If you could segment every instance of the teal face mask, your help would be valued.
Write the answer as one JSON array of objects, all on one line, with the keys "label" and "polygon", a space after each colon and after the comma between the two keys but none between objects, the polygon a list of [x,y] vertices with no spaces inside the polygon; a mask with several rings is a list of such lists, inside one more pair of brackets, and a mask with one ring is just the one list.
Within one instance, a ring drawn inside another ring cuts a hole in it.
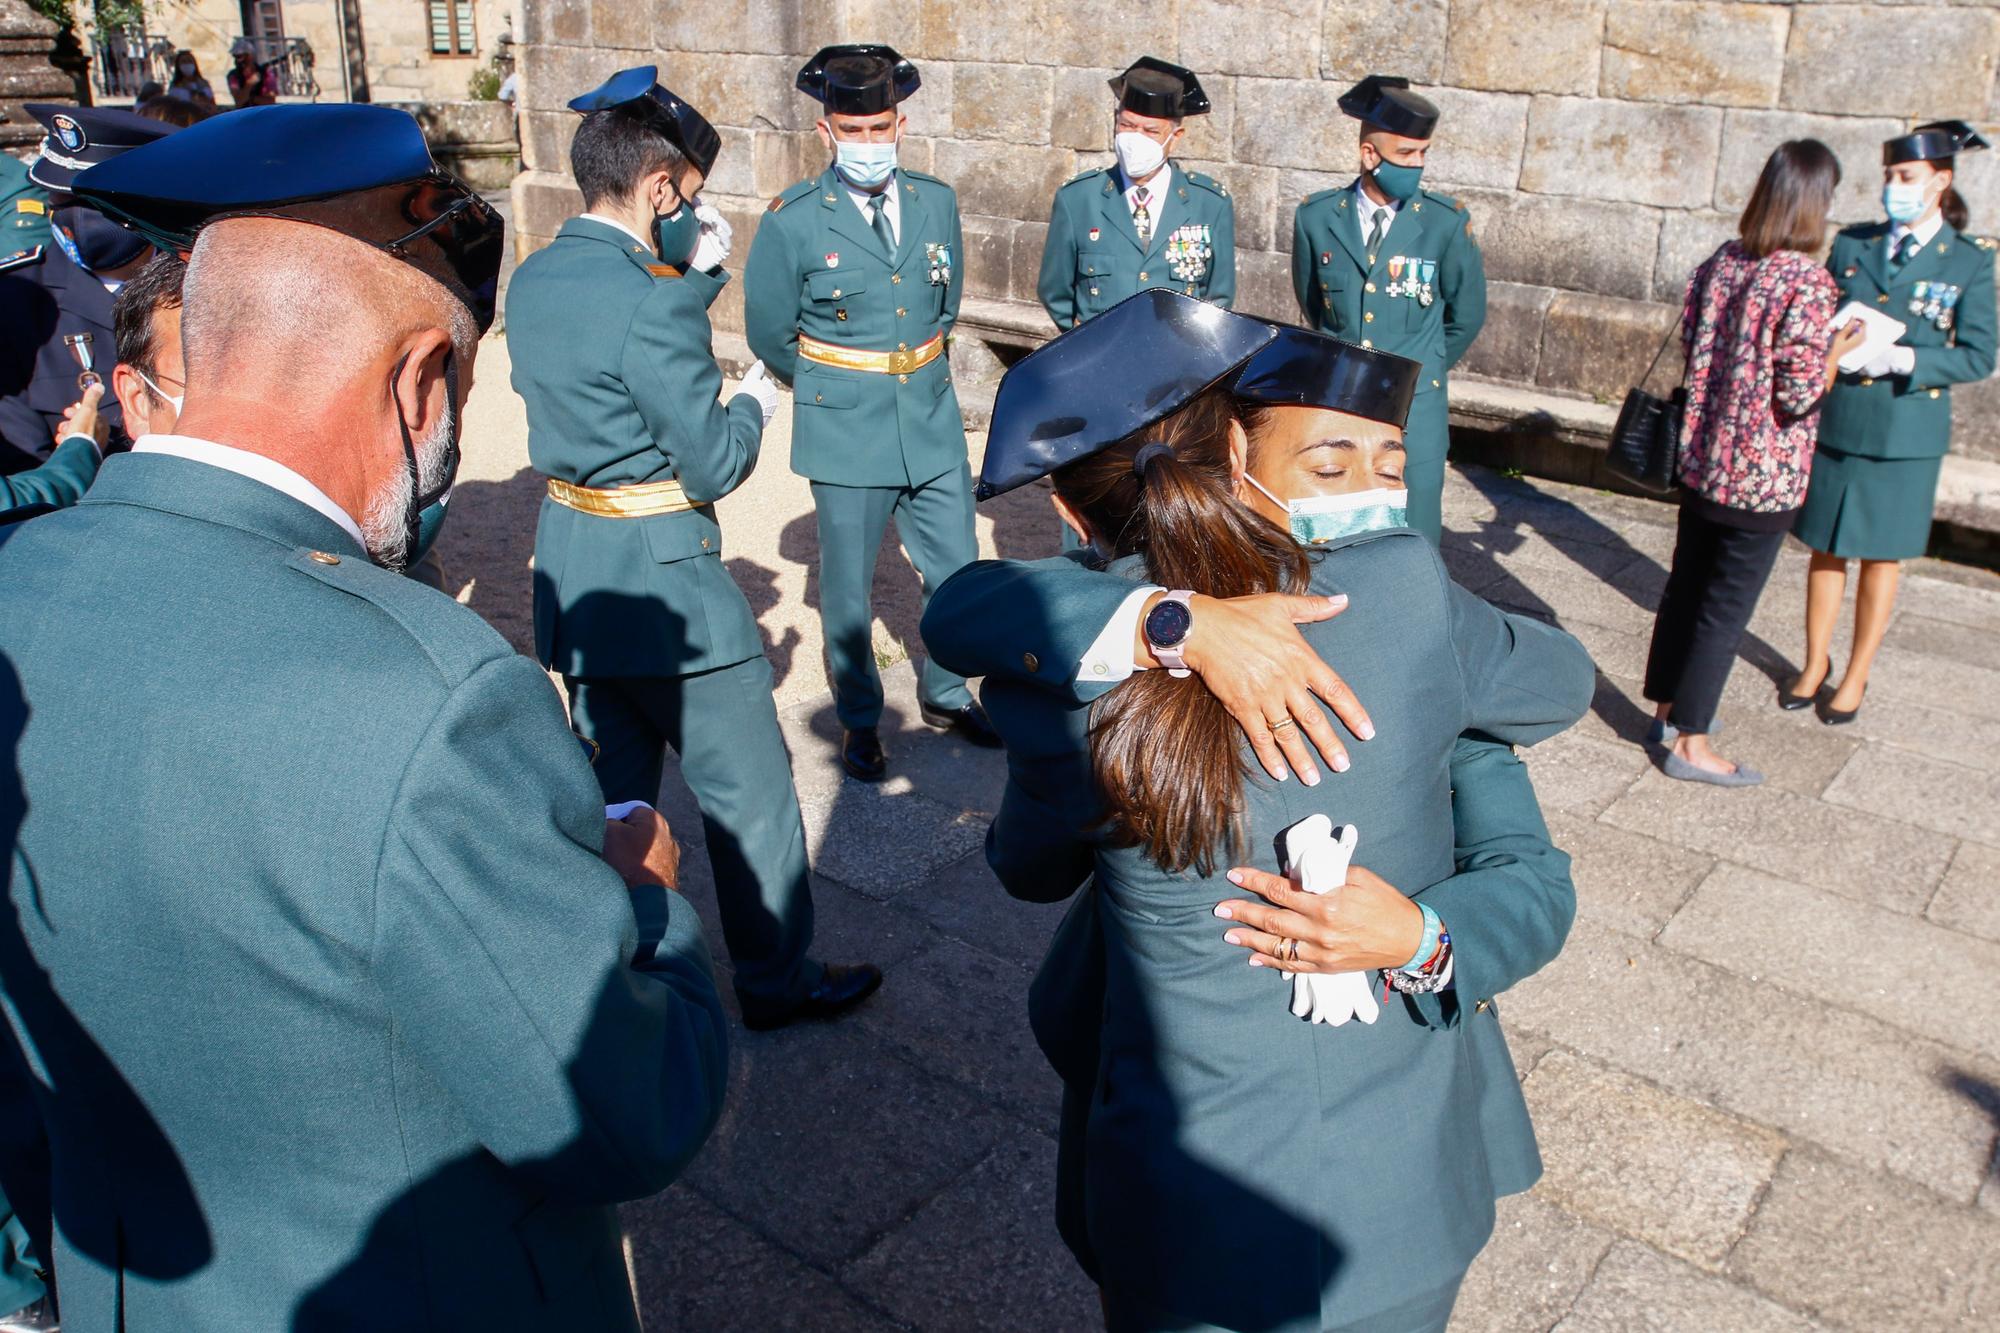
[{"label": "teal face mask", "polygon": [[837,171],[852,185],[864,191],[879,189],[896,169],[898,158],[898,142],[872,143],[837,141],[834,146]]},{"label": "teal face mask", "polygon": [[418,516],[417,539],[410,558],[410,565],[414,565],[427,554],[435,542],[444,524],[450,494],[448,490],[441,498],[421,510]]},{"label": "teal face mask", "polygon": [[1287,511],[1290,534],[1302,546],[1318,545],[1352,535],[1407,526],[1407,489],[1376,488],[1342,495],[1313,496],[1288,501],[1280,499],[1246,472],[1243,478],[1267,498]]},{"label": "teal face mask", "polygon": [[693,208],[683,202],[674,212],[656,217],[653,230],[656,249],[662,262],[677,268],[685,269],[692,255],[700,234],[700,222]]},{"label": "teal face mask", "polygon": [[1389,197],[1400,202],[1409,201],[1418,191],[1423,169],[1420,165],[1413,167],[1383,161],[1371,173],[1378,187]]}]

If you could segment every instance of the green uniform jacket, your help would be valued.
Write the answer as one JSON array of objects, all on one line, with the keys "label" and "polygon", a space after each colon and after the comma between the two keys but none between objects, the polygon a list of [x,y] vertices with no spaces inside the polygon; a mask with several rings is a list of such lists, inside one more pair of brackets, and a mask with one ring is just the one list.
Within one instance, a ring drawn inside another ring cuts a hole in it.
[{"label": "green uniform jacket", "polygon": [[46,193],[29,179],[26,165],[11,155],[0,151],[0,257],[50,244],[49,200]]},{"label": "green uniform jacket", "polygon": [[798,357],[798,335],[871,353],[918,349],[938,334],[949,334],[958,316],[964,283],[962,228],[955,195],[944,181],[901,168],[889,187],[900,191],[900,242],[892,260],[830,166],[816,181],[801,181],[777,196],[758,227],[745,268],[745,319],[748,344],[775,377],[791,386],[796,395],[791,470],[816,482],[857,487],[920,486],[966,463],[966,442],[947,355],[907,374],[834,368]]},{"label": "green uniform jacket", "polygon": [[1418,395],[1445,388],[1449,371],[1462,358],[1483,325],[1486,312],[1486,285],[1480,253],[1471,236],[1469,213],[1453,198],[1422,190],[1400,208],[1371,265],[1356,212],[1352,185],[1313,194],[1301,203],[1295,215],[1292,261],[1293,286],[1307,327],[1424,363]]},{"label": "green uniform jacket", "polygon": [[1155,223],[1149,245],[1141,247],[1124,194],[1124,180],[1117,166],[1080,174],[1058,190],[1053,203],[1038,285],[1039,298],[1059,330],[1069,329],[1144,289],[1165,287],[1227,307],[1232,304],[1236,289],[1233,203],[1224,187],[1210,177],[1169,166],[1172,176],[1154,209]]},{"label": "green uniform jacket", "polygon": [[1996,329],[1994,242],[1985,238],[1968,238],[1946,225],[1892,279],[1886,254],[1887,222],[1845,228],[1835,237],[1828,265],[1841,290],[1842,302],[1861,301],[1908,325],[1899,342],[1917,350],[1913,373],[1872,380],[1842,372],[1822,402],[1818,444],[1852,455],[1891,459],[1939,458],[1949,451],[1951,424],[1951,385],[1982,380],[1993,372],[2000,331]]},{"label": "green uniform jacket", "polygon": [[0,478],[0,517],[8,511],[32,506],[60,508],[77,503],[99,471],[100,457],[93,442],[81,436],[70,436],[60,443],[46,462],[30,470]]},{"label": "green uniform jacket", "polygon": [[338,525],[281,493],[238,475],[172,456],[115,455],[81,504],[15,527],[0,550],[0,615],[10,671],[0,667],[0,823],[13,851],[0,942],[8,1030],[34,1070],[31,1093],[50,1141],[64,1321],[80,1329],[636,1329],[613,1203],[659,1191],[685,1167],[719,1116],[726,1079],[726,1025],[696,913],[664,889],[630,893],[601,856],[602,796],[545,673],[448,596],[372,565]]},{"label": "green uniform jacket", "polygon": [[506,311],[513,386],[527,404],[530,458],[539,473],[599,490],[676,478],[699,509],[630,519],[584,514],[544,498],[537,527],[534,613],[537,655],[566,676],[681,676],[747,660],[763,652],[754,616],[722,562],[722,538],[712,504],[744,483],[758,459],[764,421],[754,398],[740,394],[723,406],[707,311],[726,278],[696,271],[678,278],[625,231],[580,217],[567,222],[552,243],[523,262],[510,284]]},{"label": "green uniform jacket", "polygon": [[[925,621],[926,644],[954,670],[989,669],[983,700],[1009,742],[1010,781],[988,850],[1003,883],[1020,896],[1059,899],[1094,869],[1097,887],[1067,917],[1033,990],[1035,1031],[1072,1088],[1082,1060],[1092,1093],[1084,1121],[1066,1113],[1066,1159],[1082,1159],[1086,1243],[1105,1281],[1187,1320],[1233,1328],[1300,1329],[1356,1325],[1461,1271],[1489,1234],[1494,1196],[1528,1188],[1541,1169],[1528,1117],[1490,998],[1556,955],[1574,912],[1567,858],[1552,846],[1518,760],[1478,736],[1529,743],[1568,726],[1587,708],[1595,675],[1581,646],[1561,631],[1500,613],[1449,583],[1435,554],[1412,532],[1368,534],[1331,547],[1314,568],[1313,591],[1354,593],[1367,618],[1304,628],[1371,707],[1380,739],[1352,746],[1354,768],[1313,788],[1255,780],[1249,787],[1247,863],[1276,871],[1275,834],[1315,810],[1362,829],[1358,861],[1434,906],[1453,933],[1458,981],[1452,995],[1388,1003],[1378,1024],[1315,1029],[1288,1014],[1288,993],[1222,941],[1212,906],[1239,893],[1218,874],[1167,876],[1135,850],[1094,847],[1080,858],[1095,805],[1082,764],[1087,699],[1102,690],[1073,680],[1084,650],[1132,585],[1064,561],[973,565],[938,590]],[[1214,1255],[1257,1253],[1257,1282]],[[1103,977],[1091,977],[1093,932],[1104,954]]]}]

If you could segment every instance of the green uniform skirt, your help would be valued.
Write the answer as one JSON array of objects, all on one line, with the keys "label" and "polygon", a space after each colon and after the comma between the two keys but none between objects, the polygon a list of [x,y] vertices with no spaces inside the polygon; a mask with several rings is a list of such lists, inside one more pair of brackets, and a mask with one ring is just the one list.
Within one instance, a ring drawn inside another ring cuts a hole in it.
[{"label": "green uniform skirt", "polygon": [[1807,495],[1793,529],[1800,540],[1816,550],[1843,559],[1900,560],[1924,556],[1928,546],[1942,458],[1885,459],[1847,454],[1822,446],[1815,453]]}]

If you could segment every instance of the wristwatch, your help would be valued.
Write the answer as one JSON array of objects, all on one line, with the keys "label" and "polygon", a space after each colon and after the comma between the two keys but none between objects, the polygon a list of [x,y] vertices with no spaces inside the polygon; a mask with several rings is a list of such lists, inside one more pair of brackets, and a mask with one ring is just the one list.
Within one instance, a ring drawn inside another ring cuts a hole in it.
[{"label": "wristwatch", "polygon": [[1190,674],[1183,656],[1183,649],[1192,629],[1191,590],[1171,590],[1147,613],[1144,623],[1145,638],[1154,655],[1171,676],[1184,677]]}]

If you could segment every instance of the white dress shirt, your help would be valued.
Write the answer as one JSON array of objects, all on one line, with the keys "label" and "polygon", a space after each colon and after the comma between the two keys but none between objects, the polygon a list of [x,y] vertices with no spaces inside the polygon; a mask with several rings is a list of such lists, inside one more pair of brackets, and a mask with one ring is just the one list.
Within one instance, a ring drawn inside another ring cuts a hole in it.
[{"label": "white dress shirt", "polygon": [[[897,187],[899,173],[892,173],[880,194],[885,201],[883,212],[887,220],[891,234],[900,246],[900,192]],[[861,214],[864,222],[872,228],[872,213],[871,202],[877,195],[857,188],[847,181],[845,177],[839,177],[842,186]]]},{"label": "white dress shirt", "polygon": [[653,245],[649,239],[640,236],[628,225],[613,218],[589,212],[580,215],[581,220],[589,220],[616,229],[630,237],[649,253],[653,251]]},{"label": "white dress shirt", "polygon": [[1915,235],[1917,242],[1917,248],[1921,249],[1933,240],[1944,225],[1943,213],[1939,211],[1912,227],[1899,223],[1892,224],[1886,243],[1885,256],[1892,261],[1904,235]]},{"label": "white dress shirt", "polygon": [[1156,233],[1160,224],[1163,200],[1172,188],[1175,169],[1170,161],[1156,171],[1152,177],[1142,185],[1130,182],[1120,170],[1120,178],[1125,181],[1124,198],[1129,213],[1133,214],[1136,228],[1136,216],[1138,205],[1138,192],[1142,187],[1147,191],[1148,199],[1147,203],[1152,228]]},{"label": "white dress shirt", "polygon": [[1352,188],[1357,204],[1356,215],[1360,239],[1365,246],[1375,224],[1377,213],[1386,214],[1383,237],[1386,241],[1387,228],[1392,228],[1400,204],[1394,201],[1381,205],[1368,195],[1363,183],[1364,178],[1358,178]]},{"label": "white dress shirt", "polygon": [[130,452],[168,455],[216,467],[261,483],[317,511],[347,532],[364,552],[368,548],[357,522],[308,479],[286,466],[260,454],[188,436],[165,434],[146,434],[135,441]]},{"label": "white dress shirt", "polygon": [[1139,587],[1126,597],[1104,629],[1089,647],[1080,665],[1076,679],[1081,682],[1114,683],[1128,679],[1137,669],[1134,646],[1137,629],[1145,601],[1154,594],[1166,591],[1160,586],[1147,584]]}]

